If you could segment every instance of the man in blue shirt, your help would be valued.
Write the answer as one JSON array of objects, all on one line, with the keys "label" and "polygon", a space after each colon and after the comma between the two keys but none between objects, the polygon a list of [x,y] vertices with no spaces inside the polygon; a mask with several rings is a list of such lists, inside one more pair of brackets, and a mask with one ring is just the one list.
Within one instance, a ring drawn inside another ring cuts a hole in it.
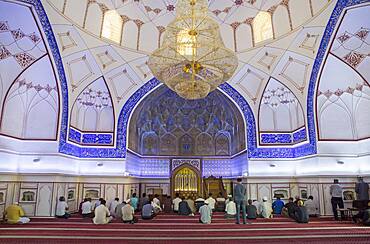
[{"label": "man in blue shirt", "polygon": [[143,221],[145,219],[151,219],[155,216],[154,211],[154,209],[151,203],[149,203],[145,204],[142,208],[142,212],[141,213]]},{"label": "man in blue shirt", "polygon": [[236,205],[237,210],[236,219],[236,224],[240,224],[240,208],[242,208],[243,221],[243,225],[247,223],[246,218],[246,195],[246,189],[242,184],[242,179],[238,177],[237,182],[239,182],[235,185],[234,190],[234,197]]},{"label": "man in blue shirt", "polygon": [[280,215],[285,204],[280,198],[281,197],[276,197],[276,199],[272,204],[273,212],[274,214],[278,214]]}]

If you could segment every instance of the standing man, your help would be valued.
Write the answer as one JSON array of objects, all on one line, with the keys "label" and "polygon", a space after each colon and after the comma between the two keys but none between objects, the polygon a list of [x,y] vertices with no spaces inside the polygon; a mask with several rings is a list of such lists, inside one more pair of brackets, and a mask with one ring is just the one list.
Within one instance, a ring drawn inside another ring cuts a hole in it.
[{"label": "standing man", "polygon": [[[335,220],[338,220],[337,206],[339,206],[339,208],[344,208],[343,195],[343,190],[339,183],[338,179],[334,179],[334,184],[330,186],[330,195],[332,196],[331,200],[332,208]],[[341,212],[341,216],[342,220],[346,217],[344,217],[344,213],[342,210]]]},{"label": "standing man", "polygon": [[[358,183],[356,183],[355,190],[357,194],[357,200],[364,201],[368,201],[369,199],[369,187],[368,183],[364,182],[363,178],[361,177],[358,178]],[[364,203],[367,204],[367,203],[368,202]]]},{"label": "standing man", "polygon": [[243,179],[239,178],[237,179],[237,183],[234,188],[234,197],[236,205],[237,210],[236,217],[236,224],[240,224],[240,208],[242,208],[243,221],[243,225],[247,223],[246,218],[246,208],[245,204],[246,194],[246,189],[242,184],[242,180]]}]

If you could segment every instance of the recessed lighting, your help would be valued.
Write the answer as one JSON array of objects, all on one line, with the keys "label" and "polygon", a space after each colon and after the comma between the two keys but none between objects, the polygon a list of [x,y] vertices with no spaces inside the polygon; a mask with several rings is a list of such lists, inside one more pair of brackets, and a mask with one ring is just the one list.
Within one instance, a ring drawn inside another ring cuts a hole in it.
[{"label": "recessed lighting", "polygon": [[269,166],[273,168],[274,167],[276,167],[276,164],[270,164]]},{"label": "recessed lighting", "polygon": [[41,159],[39,158],[35,158],[34,157],[33,162],[36,163],[40,162]]},{"label": "recessed lighting", "polygon": [[103,166],[104,164],[102,162],[98,162],[97,165],[99,167]]},{"label": "recessed lighting", "polygon": [[343,165],[344,163],[344,162],[339,160],[338,159],[337,164]]}]

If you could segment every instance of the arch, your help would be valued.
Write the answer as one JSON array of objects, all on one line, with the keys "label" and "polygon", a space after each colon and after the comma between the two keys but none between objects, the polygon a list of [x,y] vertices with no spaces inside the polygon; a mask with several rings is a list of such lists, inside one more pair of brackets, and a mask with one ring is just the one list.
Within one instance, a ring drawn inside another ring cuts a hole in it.
[{"label": "arch", "polygon": [[[367,111],[370,106],[370,87],[367,81],[355,70],[334,55],[328,54],[326,61],[323,68],[317,88],[316,101],[316,110],[319,140],[343,140],[348,141],[366,139],[370,137],[370,115]],[[336,118],[342,118],[340,121]]]},{"label": "arch", "polygon": [[216,136],[215,141],[215,149],[216,155],[226,156],[230,155],[230,136],[227,132],[223,132]]},{"label": "arch", "polygon": [[102,28],[103,28],[102,23],[103,25],[104,16],[102,11],[98,4],[90,3],[92,4],[88,4],[86,12],[86,17],[84,21],[84,25],[83,27],[87,30],[96,35],[99,36]]},{"label": "arch", "polygon": [[[27,139],[32,140],[36,139],[43,140],[56,140],[59,114],[59,94],[55,75],[48,55],[45,55],[22,71],[20,75],[15,80],[8,90],[5,97],[3,107],[1,119],[0,130],[1,134],[20,139]],[[43,72],[38,71],[43,70]]]},{"label": "arch", "polygon": [[158,136],[155,132],[151,131],[143,133],[143,134],[141,138],[141,153],[144,155],[157,155],[159,151],[159,140]]},{"label": "arch", "polygon": [[101,33],[101,36],[115,42],[119,44],[121,43],[122,32],[123,22],[122,18],[118,13],[116,10],[109,10],[104,13],[103,22]]},{"label": "arch", "polygon": [[278,37],[283,35],[291,31],[289,13],[286,7],[282,5],[279,5],[274,12],[272,16],[272,20],[274,29],[275,37]]},{"label": "arch", "polygon": [[115,118],[113,105],[110,92],[103,77],[100,77],[94,81],[84,88],[78,96],[73,104],[71,112],[70,126],[77,129],[82,132],[113,132],[114,130]]},{"label": "arch", "polygon": [[258,43],[273,38],[273,32],[272,19],[270,13],[264,11],[260,11],[255,17],[253,20],[254,43]]},{"label": "arch", "polygon": [[260,102],[258,115],[259,119],[258,123],[260,132],[292,132],[296,130],[305,126],[305,122],[303,109],[298,99],[295,95],[290,89],[280,82],[273,78],[271,78],[266,85]]},{"label": "arch", "polygon": [[[228,133],[230,138],[236,142],[228,147],[227,153],[235,154],[245,149],[245,137],[239,136],[240,132],[243,136],[245,130],[243,118],[235,105],[224,95],[219,91],[213,92],[203,99],[193,100],[187,100],[181,97],[165,86],[161,86],[139,103],[130,119],[130,120],[129,147],[132,151],[138,148],[137,144],[144,133],[154,131],[161,139],[160,146],[166,148],[159,150],[160,155],[168,156],[195,155],[211,155],[215,156],[215,137],[221,131]],[[143,153],[139,150],[137,150],[138,155]],[[169,141],[167,137],[171,137],[173,141]],[[176,147],[170,146],[171,142]],[[162,139],[163,134],[167,136]],[[166,152],[171,154],[164,154]]]}]

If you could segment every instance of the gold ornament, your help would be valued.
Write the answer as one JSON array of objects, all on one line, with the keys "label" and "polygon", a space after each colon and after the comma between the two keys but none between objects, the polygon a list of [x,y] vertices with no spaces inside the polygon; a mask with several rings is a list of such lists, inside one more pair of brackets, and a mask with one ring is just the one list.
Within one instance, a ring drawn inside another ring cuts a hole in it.
[{"label": "gold ornament", "polygon": [[155,77],[161,81],[183,98],[188,99],[197,99],[206,97],[208,93],[214,90],[221,84],[227,81],[234,73],[238,65],[238,61],[234,52],[226,48],[221,38],[219,27],[215,20],[208,16],[208,0],[178,0],[176,7],[176,18],[167,27],[165,32],[162,46],[151,54],[149,58],[148,65]]}]

